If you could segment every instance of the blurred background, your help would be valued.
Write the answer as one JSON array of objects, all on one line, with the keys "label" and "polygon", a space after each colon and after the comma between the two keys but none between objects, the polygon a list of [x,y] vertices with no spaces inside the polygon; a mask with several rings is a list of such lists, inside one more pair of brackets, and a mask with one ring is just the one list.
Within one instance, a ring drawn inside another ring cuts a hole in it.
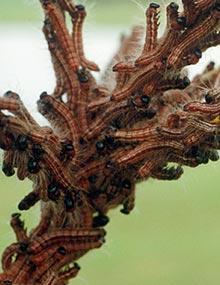
[{"label": "blurred background", "polygon": [[[70,284],[79,285],[135,285],[219,285],[220,275],[219,267],[220,261],[220,177],[219,173],[220,163],[212,163],[193,169],[186,168],[183,176],[178,182],[162,182],[150,180],[137,186],[136,209],[128,216],[123,216],[117,209],[110,213],[111,222],[107,227],[107,241],[103,248],[90,253],[79,261],[82,268],[79,276]],[[38,0],[0,0],[0,95],[9,90],[13,90],[20,94],[28,108],[43,125],[43,118],[37,114],[35,102],[42,91],[52,91],[54,86],[54,77],[46,44],[41,32],[42,20],[42,14]],[[85,45],[88,57],[96,61],[103,68],[117,48],[121,32],[127,32],[132,25],[145,22],[144,13],[147,1],[137,0],[88,0],[80,2],[86,5],[88,12],[88,16],[84,33],[85,37]],[[6,178],[0,173],[0,252],[15,239],[9,224],[10,213],[17,212],[17,204],[30,189],[31,185],[28,181],[20,182],[14,178]],[[201,71],[210,60],[218,61],[220,49],[214,47],[204,54],[199,65],[188,68],[191,77]],[[35,206],[30,212],[22,214],[28,229],[32,227],[37,223],[39,216],[39,206]],[[163,9],[169,1],[159,1]],[[162,30],[164,26],[164,15],[161,16]]]}]

